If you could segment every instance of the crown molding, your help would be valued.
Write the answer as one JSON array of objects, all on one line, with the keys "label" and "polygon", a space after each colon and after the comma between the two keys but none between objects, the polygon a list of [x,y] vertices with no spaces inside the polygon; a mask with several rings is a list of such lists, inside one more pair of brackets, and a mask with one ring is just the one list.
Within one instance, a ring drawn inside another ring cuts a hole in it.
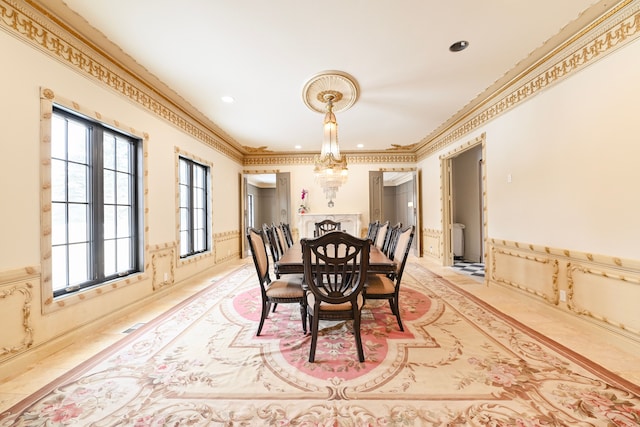
[{"label": "crown molding", "polygon": [[[83,19],[67,8],[62,0],[0,0],[0,28],[31,45],[80,73],[107,87],[231,159],[243,165],[273,165],[312,164],[312,154],[262,151],[242,146],[206,117],[121,50]],[[602,0],[528,57],[452,117],[433,133],[417,143],[380,152],[346,153],[349,163],[407,163],[416,162],[447,146],[577,71],[636,39],[640,36],[640,0],[624,0],[612,3]]]},{"label": "crown molding", "polygon": [[51,57],[112,90],[155,115],[235,161],[241,164],[244,151],[239,144],[196,109],[123,52],[82,18],[68,9],[61,0],[0,0],[0,28],[21,39]]},{"label": "crown molding", "polygon": [[[317,153],[278,153],[266,152],[261,154],[249,155],[244,156],[243,166],[266,166],[289,165],[314,165],[314,157]],[[364,164],[387,163],[416,163],[417,159],[415,153],[385,152],[363,152],[361,153],[347,152],[341,155],[346,158],[348,164]]]},{"label": "crown molding", "polygon": [[434,133],[420,142],[416,151],[417,159],[422,159],[442,149],[466,135],[562,80],[636,39],[640,36],[640,0],[624,0],[609,6],[608,2],[600,2],[602,8],[592,8],[588,10],[606,10],[595,18],[591,15],[582,16],[581,24],[584,19],[591,19],[590,23],[581,27],[578,31],[525,68],[515,77],[502,79],[477,98],[482,100],[463,109]]}]

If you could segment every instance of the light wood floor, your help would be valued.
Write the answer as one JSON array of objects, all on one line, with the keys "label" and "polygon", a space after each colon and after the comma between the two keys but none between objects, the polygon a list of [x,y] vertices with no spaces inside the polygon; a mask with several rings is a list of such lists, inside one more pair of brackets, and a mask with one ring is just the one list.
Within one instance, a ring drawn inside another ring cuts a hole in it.
[{"label": "light wood floor", "polygon": [[[438,274],[457,284],[498,309],[512,316],[517,320],[588,358],[631,382],[640,385],[640,343],[605,329],[588,321],[570,315],[544,304],[521,292],[500,286],[487,286],[478,278],[460,274],[451,268],[441,267],[422,258],[412,258],[411,262],[419,262]],[[210,279],[183,285],[172,293],[150,304],[144,308],[96,332],[91,336],[39,361],[27,371],[0,385],[0,412],[5,410],[72,368],[125,336],[124,331],[139,323],[145,323],[210,284]],[[238,265],[250,261],[246,259],[229,265],[229,270]],[[214,276],[223,277],[228,270]]]}]

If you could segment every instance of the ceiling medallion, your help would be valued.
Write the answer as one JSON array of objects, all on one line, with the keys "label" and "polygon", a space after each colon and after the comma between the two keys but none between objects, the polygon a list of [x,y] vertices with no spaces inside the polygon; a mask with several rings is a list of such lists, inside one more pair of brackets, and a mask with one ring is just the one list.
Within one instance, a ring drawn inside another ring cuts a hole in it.
[{"label": "ceiling medallion", "polygon": [[306,106],[313,111],[320,113],[325,113],[327,106],[327,95],[333,95],[333,112],[337,113],[348,110],[357,100],[359,96],[359,88],[355,79],[348,74],[340,71],[324,71],[310,78],[304,86],[303,91],[303,100]]}]

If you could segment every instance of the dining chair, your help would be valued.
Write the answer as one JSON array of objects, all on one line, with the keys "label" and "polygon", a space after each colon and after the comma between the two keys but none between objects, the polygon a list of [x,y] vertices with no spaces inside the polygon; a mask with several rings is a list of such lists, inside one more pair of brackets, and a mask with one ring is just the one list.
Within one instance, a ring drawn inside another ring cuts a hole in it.
[{"label": "dining chair", "polygon": [[281,226],[283,230],[287,245],[289,247],[293,246],[293,238],[291,230],[290,225],[289,223],[281,223]]},{"label": "dining chair", "polygon": [[365,283],[369,260],[370,241],[366,239],[361,239],[346,233],[334,231],[313,239],[302,239],[304,274],[304,286],[308,288],[307,295],[307,310],[312,338],[309,356],[309,362],[314,362],[320,320],[342,321],[351,320],[353,324],[353,329],[359,361],[364,363],[364,355],[360,331],[361,311],[364,304],[363,288]]},{"label": "dining chair", "polygon": [[382,250],[382,248],[384,244],[387,237],[387,234],[389,230],[389,221],[385,221],[385,222],[379,225],[377,235],[374,244],[378,249]]},{"label": "dining chair", "polygon": [[280,256],[284,253],[289,246],[288,245],[285,237],[284,232],[281,226],[274,224],[272,224],[273,229],[275,234],[277,238],[277,242],[279,247],[280,252]]},{"label": "dining chair", "polygon": [[388,300],[391,311],[396,317],[400,331],[404,331],[400,313],[399,298],[400,286],[406,262],[415,232],[415,226],[407,226],[397,233],[398,237],[394,254],[392,259],[396,262],[396,271],[388,275],[382,274],[371,274],[367,276],[364,293],[366,299],[384,299]]},{"label": "dining chair", "polygon": [[314,237],[318,237],[332,231],[341,231],[341,223],[328,219],[326,219],[319,222],[316,222],[315,225]]},{"label": "dining chair", "polygon": [[376,222],[369,222],[367,233],[365,237],[373,242],[375,242],[380,224],[378,220],[374,221]]},{"label": "dining chair", "polygon": [[264,223],[262,228],[266,239],[265,241],[268,245],[270,249],[270,252],[272,256],[272,260],[275,264],[279,260],[283,252],[281,250],[273,227]]},{"label": "dining chair", "polygon": [[393,253],[397,242],[398,234],[402,228],[402,223],[400,222],[393,226],[389,228],[385,238],[385,241],[381,249],[383,253],[389,257],[389,258],[393,258]]},{"label": "dining chair", "polygon": [[265,320],[268,316],[271,304],[276,305],[282,303],[299,303],[301,312],[303,331],[306,335],[307,329],[306,300],[304,291],[300,277],[292,275],[284,279],[271,280],[269,273],[269,262],[267,254],[264,236],[264,231],[256,228],[249,228],[247,235],[248,242],[260,285],[261,297],[261,316],[256,335],[260,336]]},{"label": "dining chair", "polygon": [[[273,224],[270,226],[263,224],[263,233],[266,238],[265,243],[268,243],[270,250],[272,259],[274,264],[273,273],[277,279],[280,279],[282,275],[276,267],[276,264],[284,253],[284,251],[277,234],[277,229],[278,227]],[[302,283],[303,279],[303,275],[301,274],[292,273],[287,275],[289,281],[299,282]],[[274,302],[272,310],[275,313],[277,306],[277,302]]]}]

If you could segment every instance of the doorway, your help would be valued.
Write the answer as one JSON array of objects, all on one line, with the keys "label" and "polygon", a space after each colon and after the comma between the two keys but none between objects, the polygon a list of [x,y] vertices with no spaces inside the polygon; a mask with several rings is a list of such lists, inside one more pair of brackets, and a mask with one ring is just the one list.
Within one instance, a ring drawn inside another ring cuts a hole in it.
[{"label": "doorway", "polygon": [[485,254],[485,240],[487,223],[486,219],[485,158],[485,135],[482,136],[451,152],[441,157],[442,178],[443,228],[443,245],[443,265],[452,266],[457,262],[465,264],[473,264],[484,270]]},{"label": "doorway", "polygon": [[[290,186],[290,173],[274,171],[257,173],[245,172],[241,175],[241,229],[246,232],[248,227],[261,228],[265,224],[290,223],[290,207],[291,203]],[[249,256],[248,249],[243,237],[241,250],[244,256]]]},{"label": "doorway", "polygon": [[415,226],[415,231],[412,248],[416,256],[421,256],[420,220],[419,207],[419,183],[419,171],[412,169],[405,169],[401,170],[391,170],[369,171],[369,222],[383,222],[388,221],[392,225],[400,223],[404,226]]}]

